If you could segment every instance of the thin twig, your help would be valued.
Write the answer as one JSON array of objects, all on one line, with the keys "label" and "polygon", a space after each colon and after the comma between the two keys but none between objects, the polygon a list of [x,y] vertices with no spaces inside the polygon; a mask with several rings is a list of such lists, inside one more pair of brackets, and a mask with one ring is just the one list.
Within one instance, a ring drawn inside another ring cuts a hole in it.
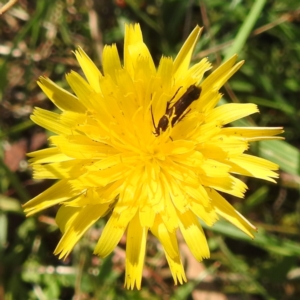
[{"label": "thin twig", "polygon": [[15,4],[19,1],[17,0],[10,0],[10,1],[0,8],[0,15],[7,11],[8,10]]},{"label": "thin twig", "polygon": [[[297,10],[287,13],[286,13],[279,17],[279,18],[256,29],[251,33],[250,37],[256,36],[262,34],[262,33],[267,31],[274,27],[286,22],[291,22],[298,18],[299,18],[300,13],[300,9],[295,9]],[[218,45],[212,47],[206,50],[200,52],[192,58],[194,59],[192,60],[196,60],[200,58],[205,57],[209,55],[227,48],[233,43],[233,39]]]}]

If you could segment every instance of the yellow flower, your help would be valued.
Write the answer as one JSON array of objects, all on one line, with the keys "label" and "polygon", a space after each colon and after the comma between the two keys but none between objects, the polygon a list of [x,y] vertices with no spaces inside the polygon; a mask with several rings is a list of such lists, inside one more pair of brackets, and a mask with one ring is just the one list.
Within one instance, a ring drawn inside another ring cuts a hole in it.
[{"label": "yellow flower", "polygon": [[220,192],[243,198],[247,185],[231,174],[245,175],[272,181],[277,177],[277,164],[244,153],[248,148],[250,142],[269,139],[282,132],[282,128],[259,128],[223,127],[228,123],[257,112],[255,104],[227,104],[215,107],[221,97],[218,89],[242,66],[243,62],[236,63],[235,55],[203,80],[203,74],[212,67],[206,58],[189,68],[191,56],[201,30],[198,26],[191,33],[174,61],[171,57],[162,57],[157,69],[144,42],[139,25],[128,25],[125,32],[124,61],[122,65],[115,45],[105,47],[103,53],[103,75],[80,47],[75,54],[87,80],[75,72],[68,73],[66,78],[75,95],[64,90],[47,78],[41,77],[38,83],[42,90],[62,112],[58,114],[35,107],[31,120],[56,134],[50,138],[51,148],[30,153],[35,179],[58,179],[57,183],[24,205],[26,215],[31,215],[55,204],[61,204],[56,219],[63,235],[54,253],[61,258],[67,256],[84,233],[100,218],[109,214],[109,219],[93,252],[102,257],[110,255],[125,232],[127,238],[125,287],[140,289],[148,230],[152,232],[161,242],[175,282],[183,283],[186,279],[178,248],[176,234],[179,229],[196,260],[200,261],[210,255],[206,239],[198,218],[211,227],[221,216],[252,237],[256,228],[242,216],[221,196]]}]

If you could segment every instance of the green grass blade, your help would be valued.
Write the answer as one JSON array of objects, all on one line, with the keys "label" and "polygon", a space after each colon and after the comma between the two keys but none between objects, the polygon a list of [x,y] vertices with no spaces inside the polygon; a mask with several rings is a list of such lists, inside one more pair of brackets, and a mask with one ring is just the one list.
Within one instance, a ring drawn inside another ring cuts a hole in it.
[{"label": "green grass blade", "polygon": [[266,2],[266,0],[256,0],[253,5],[248,15],[236,36],[232,46],[226,51],[226,54],[224,58],[224,61],[228,60],[230,57],[236,53],[240,53],[256,22],[259,17],[262,10]]},{"label": "green grass blade", "polygon": [[277,140],[275,141],[263,141],[258,143],[258,156],[260,156],[278,164],[280,167],[280,169],[290,174],[296,175],[300,175],[300,152],[298,149],[284,141]]}]

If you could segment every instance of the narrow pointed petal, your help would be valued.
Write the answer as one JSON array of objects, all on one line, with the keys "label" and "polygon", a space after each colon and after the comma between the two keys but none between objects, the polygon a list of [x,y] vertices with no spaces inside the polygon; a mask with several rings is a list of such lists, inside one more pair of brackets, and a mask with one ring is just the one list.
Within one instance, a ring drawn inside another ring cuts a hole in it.
[{"label": "narrow pointed petal", "polygon": [[78,62],[79,62],[80,66],[82,69],[89,83],[94,90],[95,92],[100,93],[101,91],[99,83],[102,76],[102,75],[98,68],[97,67],[88,56],[80,46],[74,53]]},{"label": "narrow pointed petal", "polygon": [[176,258],[172,258],[167,254],[169,253],[165,253],[171,272],[174,282],[175,285],[179,284],[178,283],[182,284],[185,282],[187,282],[187,280],[183,266],[180,256],[174,257]]},{"label": "narrow pointed petal", "polygon": [[189,211],[185,213],[178,216],[180,220],[179,226],[182,234],[189,248],[194,256],[198,261],[202,261],[204,257],[205,258],[210,258],[210,253],[204,232],[197,218],[193,213]]},{"label": "narrow pointed petal", "polygon": [[190,64],[192,54],[197,41],[202,30],[203,29],[198,26],[196,26],[187,39],[178,54],[174,62],[174,68],[175,76],[178,77],[187,71]]},{"label": "narrow pointed petal", "polygon": [[95,248],[94,253],[100,256],[101,257],[105,257],[110,254],[119,242],[124,233],[126,226],[121,227],[118,223],[118,217],[117,215],[113,213],[106,225],[97,244]]},{"label": "narrow pointed petal", "polygon": [[259,178],[273,182],[277,182],[272,178],[278,178],[279,176],[278,174],[272,171],[273,170],[278,170],[278,166],[275,164],[267,160],[253,156],[244,154],[243,155],[231,159],[230,162],[232,163],[233,169],[232,167],[232,172],[238,173],[243,175],[247,175],[247,176]]},{"label": "narrow pointed petal", "polygon": [[105,46],[103,50],[103,70],[105,75],[108,75],[114,78],[116,76],[116,72],[120,70],[121,70],[121,64],[116,45],[115,44],[111,46]]},{"label": "narrow pointed petal", "polygon": [[216,210],[219,215],[240,229],[253,239],[254,237],[253,233],[256,231],[256,227],[254,226],[248,221],[229,204],[220,194],[213,190],[207,190],[210,195]]},{"label": "narrow pointed petal", "polygon": [[60,115],[53,112],[52,112],[36,107],[34,110],[33,114],[31,116],[31,120],[36,123],[36,124],[41,125],[48,130],[57,134],[65,135],[69,135],[73,132],[72,131],[71,129],[66,127],[65,124],[62,124]]},{"label": "narrow pointed petal", "polygon": [[72,111],[80,113],[85,113],[86,109],[78,100],[75,96],[65,90],[61,88],[48,78],[40,76],[38,83],[37,81],[37,83],[50,100],[59,108],[63,111]]},{"label": "narrow pointed petal", "polygon": [[76,192],[74,194],[73,188],[68,180],[61,180],[49,188],[45,191],[34,198],[25,204],[23,206],[25,212],[27,216],[31,215],[49,207],[63,202],[69,200],[69,199],[78,195]]},{"label": "narrow pointed petal", "polygon": [[29,153],[26,155],[32,158],[28,161],[33,165],[34,164],[41,164],[45,163],[58,162],[70,160],[73,159],[62,153],[60,152],[58,148],[55,147],[44,149],[41,150]]},{"label": "narrow pointed petal", "polygon": [[93,107],[91,103],[90,95],[94,93],[94,91],[92,87],[77,73],[73,71],[70,72],[70,73],[66,75],[66,79],[68,82],[70,86],[75,93],[81,103],[87,108],[91,108]]},{"label": "narrow pointed petal", "polygon": [[138,215],[137,213],[136,215],[129,224],[127,231],[127,239],[128,241],[126,247],[126,262],[125,283],[125,287],[132,290],[135,286],[139,290],[141,287],[142,271],[144,263],[145,252],[146,248],[147,228],[141,226]]},{"label": "narrow pointed petal", "polygon": [[225,125],[229,123],[250,115],[254,113],[258,112],[257,106],[254,104],[243,104],[229,103],[231,104],[226,104],[218,107],[213,110],[206,118],[206,122],[222,120],[222,125]]},{"label": "narrow pointed petal", "polygon": [[166,226],[161,219],[162,218],[157,217],[156,221],[151,229],[151,232],[160,240],[163,245],[165,250],[172,259],[176,259],[179,255],[179,251],[178,247],[177,240],[174,234],[168,230]]},{"label": "narrow pointed petal", "polygon": [[109,205],[91,205],[83,208],[78,208],[62,206],[59,210],[56,217],[56,221],[58,225],[61,229],[64,234],[57,246],[53,254],[59,255],[59,258],[63,258],[67,257],[72,250],[75,245],[86,231],[107,211]]}]

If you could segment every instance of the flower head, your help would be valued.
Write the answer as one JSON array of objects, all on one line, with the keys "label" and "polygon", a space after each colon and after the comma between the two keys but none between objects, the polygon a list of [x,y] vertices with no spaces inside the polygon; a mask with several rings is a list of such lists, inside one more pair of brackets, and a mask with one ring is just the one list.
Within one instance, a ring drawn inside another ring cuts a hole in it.
[{"label": "flower head", "polygon": [[259,111],[255,104],[227,104],[216,107],[221,97],[218,89],[242,66],[243,62],[236,63],[235,55],[203,80],[203,74],[212,67],[206,58],[189,68],[191,55],[201,30],[196,26],[174,61],[171,57],[162,57],[157,69],[143,39],[139,25],[128,25],[125,32],[124,61],[122,65],[115,45],[105,47],[103,51],[103,73],[101,73],[81,48],[74,53],[87,79],[74,72],[67,74],[66,78],[75,95],[64,90],[47,78],[41,77],[38,83],[42,90],[62,112],[56,114],[36,107],[31,117],[34,122],[56,134],[50,138],[51,148],[30,153],[35,178],[42,179],[47,178],[59,180],[53,186],[24,205],[25,212],[30,215],[56,204],[61,204],[56,219],[63,235],[54,253],[61,258],[67,256],[84,233],[100,218],[111,213],[94,251],[97,255],[104,257],[111,253],[125,232],[127,236],[126,255],[126,273],[125,284],[127,288],[140,288],[147,236],[149,230],[158,238],[162,245],[175,282],[183,283],[186,279],[178,248],[176,232],[180,231],[194,256],[200,261],[209,256],[209,248],[198,218],[211,227],[221,216],[252,237],[255,228],[228,203],[219,192],[243,198],[247,185],[232,174],[240,174],[272,181],[277,177],[277,165],[266,160],[244,153],[248,148],[250,142],[272,138],[282,132],[282,128],[260,128],[224,127],[224,125]]}]

